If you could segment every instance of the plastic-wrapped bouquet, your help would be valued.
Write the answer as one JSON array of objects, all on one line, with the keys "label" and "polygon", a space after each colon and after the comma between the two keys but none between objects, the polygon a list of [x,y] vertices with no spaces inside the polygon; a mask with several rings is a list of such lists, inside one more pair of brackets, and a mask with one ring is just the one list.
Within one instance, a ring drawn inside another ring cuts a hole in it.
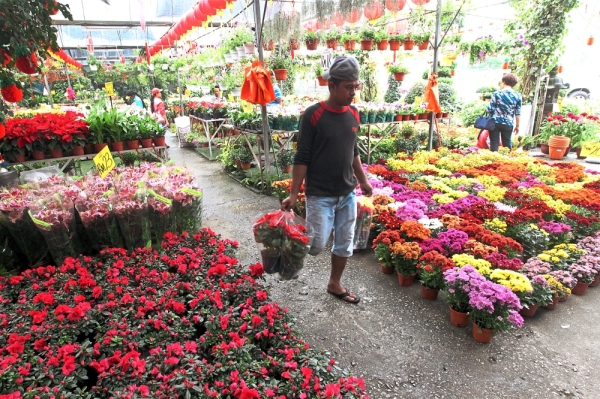
[{"label": "plastic-wrapped bouquet", "polygon": [[373,211],[374,206],[370,197],[360,196],[362,197],[357,197],[357,214],[354,233],[354,250],[366,249],[370,233]]},{"label": "plastic-wrapped bouquet", "polygon": [[147,247],[151,246],[151,228],[148,211],[147,194],[145,189],[130,185],[129,186],[123,185],[113,196],[113,208],[125,240],[125,244],[130,251],[140,247]]},{"label": "plastic-wrapped bouquet", "polygon": [[314,235],[312,228],[306,221],[293,213],[279,210],[265,214],[253,223],[253,233],[261,255],[264,271],[269,274],[278,273],[283,280],[288,280],[297,277],[303,266],[304,258],[308,254]]}]

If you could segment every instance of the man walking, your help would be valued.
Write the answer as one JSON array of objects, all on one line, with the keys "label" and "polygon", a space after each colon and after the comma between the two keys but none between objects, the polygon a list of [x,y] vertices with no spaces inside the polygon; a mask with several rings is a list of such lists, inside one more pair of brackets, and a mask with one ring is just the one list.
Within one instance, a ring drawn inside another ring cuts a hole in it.
[{"label": "man walking", "polygon": [[353,251],[353,239],[356,214],[356,202],[354,190],[358,182],[364,195],[370,196],[373,190],[363,171],[357,145],[357,138],[360,121],[358,111],[350,105],[353,101],[356,91],[360,89],[359,75],[360,71],[356,58],[341,56],[334,59],[329,69],[322,76],[328,81],[329,95],[327,100],[313,105],[306,109],[300,124],[297,151],[294,161],[291,191],[290,196],[282,201],[281,210],[291,210],[296,202],[298,193],[302,184],[305,179],[307,221],[314,227],[315,235],[309,254],[316,255],[323,251],[333,229],[334,239],[331,257],[331,273],[327,288],[327,292],[346,302],[357,304],[360,300],[359,296],[342,286],[341,278],[347,262]]}]

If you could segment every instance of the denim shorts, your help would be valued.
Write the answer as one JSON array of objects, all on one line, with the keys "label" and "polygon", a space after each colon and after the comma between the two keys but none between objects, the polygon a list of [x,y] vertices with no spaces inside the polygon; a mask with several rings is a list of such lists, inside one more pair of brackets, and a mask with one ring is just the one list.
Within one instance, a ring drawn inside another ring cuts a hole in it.
[{"label": "denim shorts", "polygon": [[315,235],[309,254],[316,255],[323,251],[331,235],[332,229],[334,232],[334,241],[332,251],[333,254],[340,257],[350,257],[353,252],[353,240],[357,209],[356,200],[354,191],[345,196],[331,197],[306,196],[306,219],[313,227]]}]

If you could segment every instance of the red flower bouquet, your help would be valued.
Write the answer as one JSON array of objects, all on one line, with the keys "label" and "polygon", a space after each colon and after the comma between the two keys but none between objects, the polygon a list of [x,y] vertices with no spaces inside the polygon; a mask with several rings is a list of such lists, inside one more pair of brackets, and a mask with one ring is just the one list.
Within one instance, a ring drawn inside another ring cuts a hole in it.
[{"label": "red flower bouquet", "polygon": [[312,228],[306,221],[293,213],[278,210],[264,215],[254,222],[253,227],[254,236],[262,257],[264,270],[269,274],[278,273],[282,279],[287,280],[297,277],[303,266],[304,257],[308,254],[314,236]]},{"label": "red flower bouquet", "polygon": [[370,197],[357,197],[357,215],[354,233],[354,249],[357,250],[367,248],[367,243],[369,238],[374,207]]}]

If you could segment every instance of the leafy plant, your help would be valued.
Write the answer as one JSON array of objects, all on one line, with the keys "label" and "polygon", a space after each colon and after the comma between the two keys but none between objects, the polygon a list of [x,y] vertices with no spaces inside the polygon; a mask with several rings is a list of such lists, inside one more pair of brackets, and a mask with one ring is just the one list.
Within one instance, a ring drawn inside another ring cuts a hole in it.
[{"label": "leafy plant", "polygon": [[363,40],[374,40],[376,37],[376,31],[371,28],[367,26],[361,30],[359,34],[362,41]]},{"label": "leafy plant", "polygon": [[275,55],[270,57],[268,64],[271,69],[288,69],[290,65],[290,60],[286,57],[279,55]]},{"label": "leafy plant", "polygon": [[384,40],[389,40],[389,35],[382,29],[375,31],[374,43],[379,43]]},{"label": "leafy plant", "polygon": [[286,167],[292,165],[294,160],[295,152],[294,150],[282,150],[278,155],[277,159],[280,166],[285,168]]},{"label": "leafy plant", "polygon": [[483,101],[477,100],[463,106],[462,111],[461,109],[460,117],[462,121],[462,125],[466,127],[467,126],[473,126],[474,122],[475,122],[476,118],[484,114],[486,110],[488,104]]},{"label": "leafy plant", "polygon": [[400,65],[396,64],[390,64],[388,67],[388,71],[391,73],[408,73],[409,71],[408,69]]},{"label": "leafy plant", "polygon": [[304,40],[307,41],[312,41],[319,40],[320,36],[317,32],[306,32],[304,35]]},{"label": "leafy plant", "polygon": [[315,75],[315,78],[321,77],[323,74],[323,68],[320,62],[318,62],[313,65],[313,71]]}]

